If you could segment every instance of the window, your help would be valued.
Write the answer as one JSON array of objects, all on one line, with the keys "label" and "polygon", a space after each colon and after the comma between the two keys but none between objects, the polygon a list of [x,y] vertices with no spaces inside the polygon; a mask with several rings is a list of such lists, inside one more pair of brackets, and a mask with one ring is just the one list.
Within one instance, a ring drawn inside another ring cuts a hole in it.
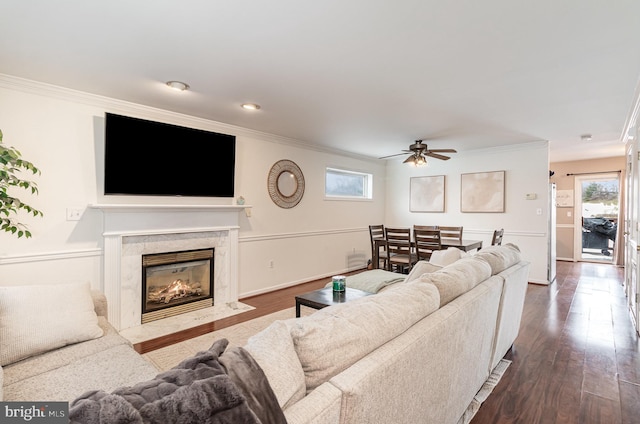
[{"label": "window", "polygon": [[373,175],[371,174],[347,170],[332,168],[326,168],[325,189],[325,197],[333,199],[347,199],[351,200],[356,199],[372,199],[372,187]]}]

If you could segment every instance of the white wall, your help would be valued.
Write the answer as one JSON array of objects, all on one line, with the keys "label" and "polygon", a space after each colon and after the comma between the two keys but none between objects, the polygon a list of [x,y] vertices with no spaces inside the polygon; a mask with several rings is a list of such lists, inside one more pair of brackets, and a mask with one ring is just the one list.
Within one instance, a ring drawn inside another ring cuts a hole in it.
[{"label": "white wall", "polygon": [[[24,158],[41,168],[42,175],[34,178],[41,189],[38,197],[21,192],[18,197],[44,212],[44,219],[21,215],[21,220],[27,223],[33,235],[31,239],[18,238],[0,232],[0,285],[88,281],[98,289],[102,284],[102,212],[86,206],[104,200],[100,192],[104,113],[110,112],[236,135],[237,147],[236,194],[244,196],[251,206],[252,217],[241,216],[240,233],[240,297],[365,266],[370,251],[367,225],[371,222],[383,222],[385,195],[385,162],[316,150],[301,142],[228,125],[33,82],[0,75],[0,127],[4,134],[4,143],[20,150]],[[374,201],[324,201],[324,167],[331,165],[374,173]],[[304,174],[306,187],[303,199],[294,209],[281,209],[272,202],[267,193],[267,176],[272,164],[281,159],[289,159],[297,163]],[[209,204],[229,204],[232,199],[136,198],[115,197],[108,203]],[[83,213],[80,221],[66,221],[66,208],[81,208]]]},{"label": "white wall", "polygon": [[[465,237],[482,238],[487,244],[494,228],[505,227],[505,242],[514,242],[522,248],[524,257],[532,262],[531,281],[544,283],[546,279],[548,144],[542,143],[457,154],[447,162],[432,160],[427,168],[412,168],[397,161],[388,162],[317,150],[301,142],[228,125],[33,82],[0,75],[0,128],[4,133],[5,144],[18,148],[25,158],[41,168],[42,176],[36,177],[40,190],[38,197],[20,192],[20,197],[45,213],[44,219],[21,215],[34,235],[31,239],[19,239],[0,232],[0,285],[27,284],[69,281],[89,281],[96,288],[102,287],[102,212],[85,207],[101,200],[100,187],[104,112],[111,112],[237,135],[236,193],[252,205],[252,217],[241,216],[240,224],[240,298],[364,266],[370,254],[367,224],[408,225],[426,223],[465,225]],[[506,170],[506,214],[464,214],[459,212],[459,173]],[[324,200],[324,170],[326,166],[342,167],[374,173],[374,200],[345,202]],[[272,164],[281,159],[290,159],[299,165],[305,176],[306,187],[303,199],[294,209],[281,209],[272,202],[267,193],[267,176]],[[409,177],[421,175],[446,175],[446,214],[410,213],[408,205]],[[110,202],[197,203],[230,203],[229,199],[144,198],[117,198]],[[66,221],[66,208],[83,208],[81,221]],[[526,193],[538,193],[536,201],[523,200]],[[543,215],[535,215],[535,208],[542,208]]]},{"label": "white wall", "polygon": [[[439,225],[464,226],[463,238],[483,240],[484,246],[490,245],[493,229],[505,228],[503,243],[513,243],[519,246],[525,259],[532,263],[529,281],[543,284],[547,284],[547,251],[549,210],[548,189],[549,185],[548,170],[548,142],[536,142],[522,145],[515,145],[496,148],[469,151],[452,154],[449,161],[430,159],[427,166],[416,168],[402,163],[403,158],[389,163],[387,173],[387,187],[386,224],[395,226],[430,225]],[[498,171],[505,170],[505,213],[460,213],[460,175],[464,173]],[[445,213],[413,213],[409,211],[410,177],[445,175]],[[524,200],[527,193],[537,193],[537,200]],[[542,214],[537,216],[536,210],[541,208]]]}]

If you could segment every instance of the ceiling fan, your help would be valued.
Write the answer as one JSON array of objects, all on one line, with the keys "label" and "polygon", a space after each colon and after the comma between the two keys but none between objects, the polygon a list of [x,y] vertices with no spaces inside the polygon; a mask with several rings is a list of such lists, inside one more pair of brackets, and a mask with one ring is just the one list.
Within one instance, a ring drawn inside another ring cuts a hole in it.
[{"label": "ceiling fan", "polygon": [[410,145],[408,150],[403,150],[404,153],[395,154],[382,157],[378,159],[384,159],[409,153],[412,154],[402,163],[408,163],[417,166],[425,165],[427,163],[426,156],[442,160],[449,160],[451,157],[440,154],[441,153],[458,153],[453,149],[428,149],[427,145],[422,143],[425,140],[416,140],[415,143]]}]

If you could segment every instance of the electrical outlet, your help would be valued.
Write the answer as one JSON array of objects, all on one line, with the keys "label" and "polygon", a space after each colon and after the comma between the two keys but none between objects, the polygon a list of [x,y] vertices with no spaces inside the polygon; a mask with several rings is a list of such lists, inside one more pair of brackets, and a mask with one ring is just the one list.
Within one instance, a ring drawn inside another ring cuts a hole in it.
[{"label": "electrical outlet", "polygon": [[268,265],[270,269],[271,268],[274,268],[274,261],[272,260],[270,260]]},{"label": "electrical outlet", "polygon": [[79,221],[81,218],[82,213],[82,209],[71,208],[67,208],[66,211],[66,220],[69,221]]}]

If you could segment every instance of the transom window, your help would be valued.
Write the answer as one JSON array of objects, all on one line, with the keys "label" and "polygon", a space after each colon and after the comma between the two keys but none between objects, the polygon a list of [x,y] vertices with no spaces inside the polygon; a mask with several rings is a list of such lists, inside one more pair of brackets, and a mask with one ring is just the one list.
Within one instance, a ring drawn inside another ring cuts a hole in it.
[{"label": "transom window", "polygon": [[373,176],[372,174],[342,169],[326,167],[325,182],[325,194],[326,198],[351,200],[355,199],[368,200],[372,199],[372,188]]}]

